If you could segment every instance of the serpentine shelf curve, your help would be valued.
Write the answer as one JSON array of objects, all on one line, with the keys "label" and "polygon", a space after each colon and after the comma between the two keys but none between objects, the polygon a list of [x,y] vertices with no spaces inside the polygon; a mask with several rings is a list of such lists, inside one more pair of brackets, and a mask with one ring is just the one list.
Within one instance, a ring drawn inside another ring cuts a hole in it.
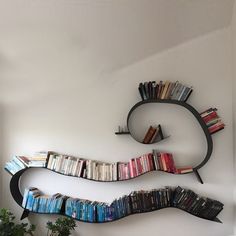
[{"label": "serpentine shelf curve", "polygon": [[192,106],[185,102],[176,100],[166,99],[150,99],[148,100],[140,101],[133,106],[129,112],[127,118],[127,127],[131,136],[137,141],[139,142],[141,141],[137,140],[135,136],[133,135],[132,134],[129,127],[130,127],[130,118],[132,113],[139,107],[146,104],[151,103],[155,103],[174,104],[183,107],[193,114],[193,115],[197,120],[203,131],[205,135],[207,143],[207,150],[206,155],[202,162],[195,167],[193,167],[193,172],[197,173],[198,175],[197,170],[198,170],[205,165],[210,158],[213,148],[213,143],[211,135],[206,124],[196,109]]},{"label": "serpentine shelf curve", "polygon": [[[29,169],[30,168],[26,168],[19,171],[15,174],[12,177],[10,181],[10,191],[14,200],[15,200],[18,205],[24,209],[23,213],[21,217],[21,220],[27,217],[30,213],[41,214],[53,214],[66,216],[72,218],[72,217],[65,214],[65,203],[63,203],[62,208],[60,213],[45,213],[30,211],[22,207],[23,197],[20,191],[19,187],[20,183],[20,179],[23,173]],[[151,210],[143,212],[136,213],[132,213],[128,215],[120,217],[120,218],[114,220],[101,222],[93,222],[85,221],[80,219],[74,218],[72,219],[76,219],[78,221],[88,223],[107,223],[116,221],[126,217],[130,215],[140,214],[142,213],[146,213],[163,209],[168,208],[175,208],[181,210],[199,218],[215,222],[219,223],[223,223],[216,217],[213,219],[209,219],[193,214],[190,212],[186,211],[183,209],[173,206],[166,206],[168,207],[164,207],[157,209]]]},{"label": "serpentine shelf curve", "polygon": [[109,180],[97,180],[80,176],[77,176],[65,174],[55,170],[47,168],[48,167],[27,167],[23,169],[22,169],[15,174],[14,175],[7,170],[8,169],[5,169],[9,174],[13,176],[18,175],[18,173],[22,171],[25,172],[26,170],[33,169],[45,169],[49,171],[54,172],[54,173],[69,177],[80,178],[92,181],[99,182],[117,182],[130,180],[135,179],[138,177],[139,177],[148,173],[155,172],[162,172],[174,175],[183,175],[192,173],[195,174],[195,175],[200,183],[203,184],[203,181],[197,169],[193,169],[193,170],[186,173],[174,173],[161,170],[160,169],[156,170],[150,170],[133,177],[131,177],[127,179]]}]

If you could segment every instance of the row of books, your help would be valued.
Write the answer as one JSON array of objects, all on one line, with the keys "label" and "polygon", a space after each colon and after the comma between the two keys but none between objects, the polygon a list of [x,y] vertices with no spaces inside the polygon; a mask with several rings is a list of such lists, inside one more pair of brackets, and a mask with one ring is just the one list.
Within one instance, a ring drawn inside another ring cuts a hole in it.
[{"label": "row of books", "polygon": [[170,153],[160,152],[154,149],[152,153],[145,154],[139,157],[131,159],[128,163],[118,163],[118,179],[120,180],[124,180],[136,177],[150,171],[159,170],[175,174],[181,174],[188,173],[193,171],[193,167],[185,167],[179,168],[181,167],[176,167],[174,162],[173,155]]},{"label": "row of books", "polygon": [[178,186],[175,190],[175,192],[173,202],[173,206],[181,209],[191,213],[191,214],[204,218],[214,220],[223,208],[224,204],[220,202],[209,198],[199,196],[199,195],[195,193],[191,190],[182,188]]},{"label": "row of books", "polygon": [[162,130],[160,123],[157,127],[153,126],[150,126],[147,131],[144,137],[143,142],[144,144],[148,144],[157,142],[164,139],[163,133]]},{"label": "row of books", "polygon": [[113,181],[124,180],[136,177],[150,171],[159,170],[171,173],[181,174],[193,171],[192,167],[176,168],[173,158],[171,153],[158,152],[157,150],[153,150],[153,153],[144,154],[139,157],[133,158],[128,162],[105,163],[93,160],[89,160],[68,156],[55,153],[50,153],[47,168],[60,173],[67,175],[75,176],[100,181]]},{"label": "row of books", "polygon": [[161,81],[158,83],[155,81],[150,81],[148,82],[140,83],[138,89],[141,96],[142,100],[155,99],[170,99],[182,101],[186,102],[188,98],[192,92],[192,87],[189,87],[182,84],[177,81],[175,82],[165,81]]},{"label": "row of books", "polygon": [[27,167],[45,167],[46,165],[47,158],[48,152],[38,152],[34,154],[35,155],[31,157],[21,156],[13,156],[12,160],[6,163],[6,164],[4,168],[13,175],[17,172]]},{"label": "row of books", "polygon": [[157,171],[158,170],[159,170],[171,173],[177,174],[181,174],[188,173],[193,171],[193,169],[191,166],[183,167],[176,167],[174,161],[173,156],[171,153],[159,152],[157,150],[153,150],[153,153],[154,165]]},{"label": "row of books", "polygon": [[30,188],[25,189],[23,198],[22,207],[31,211],[41,213],[60,213],[62,208],[63,203],[67,197],[59,193],[54,194],[53,196],[45,195],[37,188],[32,187]]},{"label": "row of books", "polygon": [[212,134],[219,131],[220,130],[224,129],[225,124],[223,123],[221,119],[218,115],[217,113],[217,109],[215,108],[209,108],[209,109],[201,113],[200,114],[202,118],[206,124],[210,133],[211,134]]},{"label": "row of books", "polygon": [[[152,153],[148,153],[132,159],[128,162],[105,163],[93,160],[88,160],[65,155],[50,152],[47,165],[47,168],[60,173],[67,175],[75,176],[100,181],[112,181],[125,180],[130,179],[151,171],[158,170],[176,174],[181,174],[185,173],[192,172],[192,167],[176,168],[173,157],[171,153],[159,152],[154,149]],[[14,174],[20,170],[29,167],[45,167],[46,163],[46,153],[43,161],[37,161],[31,162],[34,164],[26,164],[26,157],[22,156],[14,156],[12,160],[6,163],[5,168],[8,171],[12,174]]]},{"label": "row of books", "polygon": [[32,188],[25,190],[22,206],[30,211],[44,213],[61,213],[74,218],[87,222],[106,222],[113,221],[132,214],[146,212],[168,207],[174,207],[179,208],[197,216],[207,219],[214,220],[219,213],[223,208],[223,204],[220,202],[206,197],[202,197],[190,190],[179,186],[174,188],[168,187],[146,191],[142,190],[132,192],[128,195],[116,199],[111,203],[100,202],[64,196],[58,193],[52,196],[43,195],[37,188]]},{"label": "row of books", "polygon": [[88,160],[80,158],[65,155],[54,153],[50,153],[48,161],[47,168],[63,174],[68,175],[86,178],[95,180],[100,181],[116,181],[117,179],[117,163],[109,163],[101,162],[93,160]]}]

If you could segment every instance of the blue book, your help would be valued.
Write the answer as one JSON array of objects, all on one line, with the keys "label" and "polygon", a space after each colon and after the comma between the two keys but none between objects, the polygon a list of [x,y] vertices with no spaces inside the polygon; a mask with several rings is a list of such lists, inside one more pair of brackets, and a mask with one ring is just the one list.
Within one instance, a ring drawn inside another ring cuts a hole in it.
[{"label": "blue book", "polygon": [[88,221],[88,208],[90,201],[86,200],[84,206],[85,206],[84,211],[84,221]]},{"label": "blue book", "polygon": [[41,196],[39,202],[39,211],[40,213],[44,213],[44,209],[45,199],[44,200],[43,196]]},{"label": "blue book", "polygon": [[57,193],[53,195],[53,200],[51,206],[50,213],[56,213],[56,205],[59,197],[62,196],[60,193]]},{"label": "blue book", "polygon": [[97,221],[99,222],[103,222],[102,219],[102,203],[99,203],[97,206]]},{"label": "blue book", "polygon": [[72,198],[68,198],[66,202],[65,208],[65,212],[67,216],[71,216],[72,214],[72,201],[73,199]]},{"label": "blue book", "polygon": [[26,168],[26,165],[22,164],[24,163],[18,159],[17,156],[14,156],[12,160],[19,166],[23,169]]},{"label": "blue book", "polygon": [[32,211],[34,200],[34,196],[38,195],[39,194],[41,193],[39,191],[36,187],[35,189],[31,190],[28,192],[28,196],[26,204],[26,207],[25,208]]},{"label": "blue book", "polygon": [[76,203],[77,199],[73,199],[71,203],[71,217],[76,218],[77,212],[77,208]]},{"label": "blue book", "polygon": [[63,201],[64,197],[65,196],[62,196],[58,198],[56,203],[55,212],[53,213],[60,213]]},{"label": "blue book", "polygon": [[46,208],[46,213],[50,213],[50,210],[53,202],[53,198],[51,196],[49,199],[48,197]]},{"label": "blue book", "polygon": [[35,197],[32,210],[34,212],[38,212],[39,203],[40,197],[40,195],[39,195]]},{"label": "blue book", "polygon": [[79,198],[76,203],[77,212],[76,217],[76,219],[80,219],[81,205],[81,201]]},{"label": "blue book", "polygon": [[24,194],[22,203],[22,207],[25,208],[26,208],[26,205],[28,197],[30,191],[35,189],[37,188],[27,188],[24,190]]}]

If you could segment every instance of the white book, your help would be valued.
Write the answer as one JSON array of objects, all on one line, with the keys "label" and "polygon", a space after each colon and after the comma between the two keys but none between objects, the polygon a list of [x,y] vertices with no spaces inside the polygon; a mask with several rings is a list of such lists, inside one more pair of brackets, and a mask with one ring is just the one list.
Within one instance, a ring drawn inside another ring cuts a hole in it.
[{"label": "white book", "polygon": [[76,161],[73,167],[72,174],[74,176],[76,176],[76,174],[79,164],[79,158],[76,158]]},{"label": "white book", "polygon": [[55,170],[56,156],[55,154],[53,157],[51,168],[53,170]]},{"label": "white book", "polygon": [[69,171],[69,167],[71,163],[71,158],[73,158],[69,156],[66,160],[65,166],[65,170],[64,174],[68,175]]},{"label": "white book", "polygon": [[78,176],[81,177],[82,177],[83,166],[85,161],[86,160],[80,160],[79,172]]},{"label": "white book", "polygon": [[73,173],[73,169],[76,164],[76,162],[75,158],[72,158],[71,163],[69,169],[68,175],[72,175]]},{"label": "white book", "polygon": [[50,154],[47,166],[48,169],[51,169],[53,159],[54,155],[55,154]]},{"label": "white book", "polygon": [[181,100],[181,98],[186,90],[187,89],[189,89],[185,86],[183,86],[183,88],[180,94],[177,99],[177,100]]},{"label": "white book", "polygon": [[97,162],[93,161],[92,166],[92,179],[96,180],[94,179],[96,179],[96,174],[97,176],[96,172],[96,168]]},{"label": "white book", "polygon": [[91,171],[92,173],[91,167],[91,163],[92,161],[91,160],[87,160],[86,164],[87,178],[90,179],[91,179]]},{"label": "white book", "polygon": [[110,163],[109,168],[110,176],[109,181],[112,181],[113,179],[113,165],[111,164]]},{"label": "white book", "polygon": [[117,163],[114,163],[113,166],[113,180],[116,181],[117,181]]},{"label": "white book", "polygon": [[60,169],[62,159],[62,155],[58,155],[56,159],[55,170],[56,171],[58,172]]},{"label": "white book", "polygon": [[64,173],[63,174],[65,173],[65,169],[67,161],[68,161],[68,157],[64,155],[62,157],[62,162],[61,166],[60,173]]}]

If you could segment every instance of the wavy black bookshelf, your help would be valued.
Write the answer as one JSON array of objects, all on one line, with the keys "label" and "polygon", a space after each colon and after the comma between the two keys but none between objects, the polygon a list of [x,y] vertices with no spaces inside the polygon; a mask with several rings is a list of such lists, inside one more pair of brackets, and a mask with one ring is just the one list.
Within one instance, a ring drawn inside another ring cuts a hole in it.
[{"label": "wavy black bookshelf", "polygon": [[[10,182],[10,188],[11,194],[16,203],[24,209],[21,219],[23,219],[29,215],[29,213],[44,214],[56,214],[63,215],[74,218],[66,213],[66,200],[63,202],[59,213],[44,213],[28,210],[22,207],[23,197],[20,191],[20,180],[23,173],[32,168],[42,168],[62,175],[79,178],[83,178],[88,180],[100,182],[114,182],[127,180],[136,178],[149,172],[156,171],[160,171],[176,175],[193,173],[202,185],[203,181],[198,171],[208,162],[211,156],[213,148],[212,134],[217,131],[224,128],[224,124],[218,129],[209,131],[209,123],[203,120],[202,113],[200,113],[192,106],[186,102],[187,98],[183,101],[172,99],[163,99],[150,97],[135,104],[128,113],[127,120],[127,129],[120,129],[114,134],[119,135],[131,135],[132,138],[138,142],[144,144],[154,144],[168,138],[168,136],[162,136],[161,140],[155,140],[152,142],[144,143],[144,141],[140,141],[133,133],[130,127],[132,121],[131,120],[132,113],[138,108],[147,104],[155,103],[172,104],[185,108],[195,117],[204,133],[207,145],[207,150],[204,158],[196,167],[189,167],[177,169],[167,169],[156,164],[155,160],[159,159],[155,158],[154,150],[152,156],[154,162],[150,161],[148,169],[146,167],[149,159],[147,159],[147,163],[145,163],[143,168],[139,171],[138,163],[137,159],[143,157],[134,158],[126,162],[108,163],[82,158],[78,158],[77,162],[82,161],[81,168],[86,168],[80,174],[70,171],[68,172],[63,169],[65,166],[61,169],[50,164],[50,155],[54,152],[48,152],[48,156],[45,167],[27,167],[28,165],[23,161],[25,168],[21,167],[21,170],[17,171],[4,167],[12,176]],[[104,223],[118,220],[130,215],[135,214],[145,213],[162,209],[169,207],[176,208],[198,217],[216,222],[223,223],[214,215],[215,209],[212,210],[208,216],[206,212],[204,213],[207,217],[195,211],[190,211],[190,209],[183,208],[183,205],[173,204],[166,206],[142,211],[138,212],[132,211],[128,214],[111,220],[100,222],[91,222],[80,219],[76,220],[88,223]],[[112,173],[112,178],[102,178],[88,174],[91,163],[101,165],[110,165],[115,170]],[[125,168],[130,164],[129,175],[121,176],[118,168],[124,164]],[[67,156],[68,158],[68,162],[72,163],[71,158],[75,158]],[[136,172],[134,170],[133,160],[135,160]],[[223,209],[223,204],[219,202],[222,206],[217,214]],[[56,158],[52,161],[56,162]],[[23,160],[15,160],[19,162]],[[23,166],[21,162],[19,166]],[[214,217],[210,217],[212,213]],[[132,170],[136,173],[131,173]]]},{"label": "wavy black bookshelf", "polygon": [[[194,214],[191,212],[181,208],[181,207],[170,205],[154,209],[151,209],[138,212],[132,212],[127,215],[122,216],[116,219],[104,221],[102,222],[95,221],[91,222],[87,220],[78,219],[67,214],[65,208],[66,204],[66,200],[63,201],[60,212],[58,213],[47,213],[41,212],[31,211],[22,207],[23,197],[21,193],[19,188],[20,184],[20,180],[22,175],[28,168],[19,171],[15,174],[12,177],[10,183],[10,190],[13,198],[18,205],[24,209],[21,218],[21,220],[27,217],[30,213],[39,214],[54,214],[61,215],[73,218],[79,221],[89,223],[105,223],[117,221],[130,215],[145,213],[146,213],[163,209],[168,208],[176,208],[197,217],[207,220],[219,223],[223,223],[216,217],[210,219],[205,217],[203,217],[200,215]],[[223,209],[223,205],[222,203],[222,207],[217,214],[217,216],[222,209]]]}]

